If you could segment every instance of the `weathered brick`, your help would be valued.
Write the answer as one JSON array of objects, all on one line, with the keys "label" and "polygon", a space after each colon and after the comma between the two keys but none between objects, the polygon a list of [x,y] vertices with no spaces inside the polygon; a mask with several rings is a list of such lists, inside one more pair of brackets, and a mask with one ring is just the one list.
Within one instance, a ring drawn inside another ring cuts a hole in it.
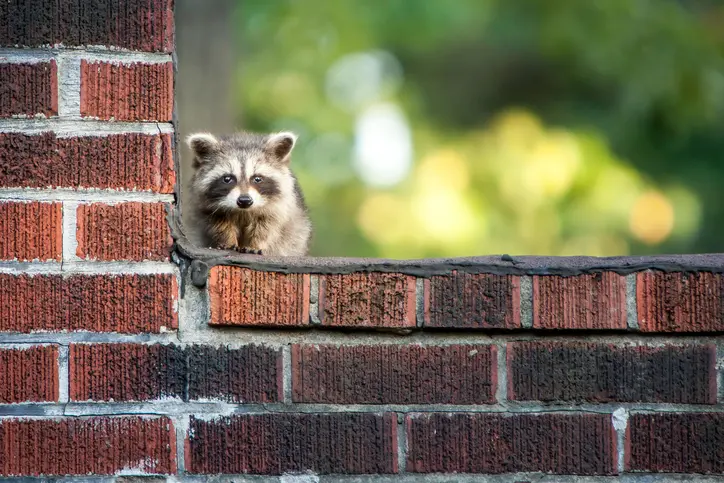
[{"label": "weathered brick", "polygon": [[700,404],[716,404],[716,347],[712,345],[698,345],[650,347],[646,346],[616,346],[608,344],[575,342],[515,342],[508,344],[508,398],[512,400],[530,400],[571,402],[650,402]]},{"label": "weathered brick", "polygon": [[520,327],[520,282],[518,276],[485,274],[472,274],[456,271],[449,275],[431,277],[424,281],[425,299],[425,326],[439,328],[475,328],[494,329],[503,328],[507,329]]},{"label": "weathered brick", "polygon": [[282,366],[281,350],[262,346],[251,345],[233,349],[224,347],[194,346],[187,348],[187,355],[189,367],[188,382],[188,399],[193,400],[221,400],[232,403],[266,403],[283,401]]},{"label": "weathered brick", "polygon": [[244,473],[277,475],[289,472],[311,472],[319,474],[385,474],[397,472],[397,445],[396,441],[397,419],[394,414],[346,413],[314,414],[271,413],[273,414],[238,415],[205,421],[191,417],[190,428],[186,451],[186,472],[193,474],[237,474]]},{"label": "weathered brick", "polygon": [[81,81],[80,104],[81,116],[97,118],[103,120],[130,121],[148,121],[171,122],[173,113],[173,63],[146,64],[137,62],[130,64],[119,64],[107,62],[90,62],[83,60],[81,64]]},{"label": "weathered brick", "polygon": [[172,474],[176,472],[176,451],[174,426],[169,418],[127,417],[96,417],[92,418],[34,419],[0,419],[0,476],[24,476],[111,475],[130,472],[154,474]]},{"label": "weathered brick", "polygon": [[173,143],[170,134],[150,135],[132,133],[102,136],[59,138],[51,131],[36,135],[18,133],[0,133],[0,186],[28,188],[88,188],[117,189],[173,193],[175,178],[172,147]]},{"label": "weathered brick", "polygon": [[[55,60],[47,62],[27,63],[0,63],[0,117],[23,116],[33,116],[40,114],[50,117],[58,114],[57,66]],[[2,15],[0,12],[0,25],[4,24]]]},{"label": "weathered brick", "polygon": [[30,346],[26,348],[0,348],[0,404],[31,402],[54,402],[58,400],[59,394],[58,369],[58,346]]},{"label": "weathered brick", "polygon": [[163,329],[177,329],[177,315],[175,309],[177,297],[177,288],[175,276],[169,274],[155,275],[74,275],[64,278],[59,275],[22,275],[0,274],[0,332],[5,331],[26,333],[40,331],[89,331],[126,333],[159,332]]},{"label": "weathered brick", "polygon": [[257,403],[278,402],[283,400],[281,374],[281,350],[258,346],[246,346],[236,349],[201,346],[150,345],[121,343],[117,344],[75,344],[71,346],[69,366],[70,382],[70,398],[74,401],[145,401],[169,398],[177,398],[185,401],[194,400],[221,400],[234,403]]},{"label": "weathered brick", "polygon": [[210,325],[262,326],[300,326],[309,324],[309,289],[310,283],[308,274],[287,274],[258,271],[229,266],[216,266],[211,269],[208,282],[211,310]]},{"label": "weathered brick", "polygon": [[640,330],[646,332],[724,332],[724,276],[708,272],[688,273],[669,273],[650,271],[637,274],[637,311]]},{"label": "weathered brick", "polygon": [[724,473],[724,413],[658,413],[656,414],[633,414],[629,417],[626,439],[626,461],[625,466],[628,471],[636,471],[674,473],[691,473],[720,474]]},{"label": "weathered brick", "polygon": [[55,260],[60,261],[62,257],[62,203],[26,202],[14,202],[0,201],[0,241],[0,260],[9,260],[30,261],[35,260],[46,261]]},{"label": "weathered brick", "polygon": [[294,402],[356,404],[485,404],[494,402],[497,376],[496,365],[496,347],[489,345],[452,345],[444,346],[394,345],[358,346],[308,345],[293,345],[292,350],[292,389]]},{"label": "weathered brick", "polygon": [[595,274],[566,277],[556,276],[533,276],[533,327],[539,329],[627,329],[626,292],[626,278],[613,272],[604,272]]},{"label": "weathered brick", "polygon": [[486,473],[493,474],[523,472],[536,472],[575,475],[616,475],[616,437],[609,414],[555,414],[427,413],[407,415],[407,471],[414,473]]},{"label": "weathered brick", "polygon": [[186,359],[183,349],[173,345],[109,344],[75,344],[70,347],[69,357],[70,399],[74,401],[141,401],[183,396],[186,380]]},{"label": "weathered brick", "polygon": [[166,216],[166,203],[157,203],[130,202],[111,205],[101,203],[81,204],[77,210],[77,256],[85,259],[109,261],[114,260],[126,260],[139,261],[148,260],[165,261],[169,259],[171,246],[173,242]]},{"label": "weathered brick", "polygon": [[416,310],[415,277],[394,273],[354,273],[346,275],[325,275],[319,277],[319,316],[322,326],[393,328],[408,328],[416,326]]},{"label": "weathered brick", "polygon": [[171,52],[174,44],[173,0],[94,0],[91,5],[85,0],[8,0],[0,3],[0,45],[7,47],[17,46],[36,47],[62,44],[69,47],[102,45],[134,50]]}]

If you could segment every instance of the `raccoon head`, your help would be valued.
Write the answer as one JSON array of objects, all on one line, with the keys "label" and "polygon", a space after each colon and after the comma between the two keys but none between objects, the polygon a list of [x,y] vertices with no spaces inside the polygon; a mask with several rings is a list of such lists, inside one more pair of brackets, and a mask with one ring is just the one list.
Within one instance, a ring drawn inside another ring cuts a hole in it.
[{"label": "raccoon head", "polygon": [[289,131],[271,134],[240,133],[229,137],[219,137],[206,133],[191,134],[187,139],[187,143],[194,154],[193,165],[195,172],[192,184],[199,195],[203,197],[204,207],[213,212],[242,210],[253,212],[268,210],[294,196],[294,180],[289,168],[291,152],[296,142],[297,136]]}]

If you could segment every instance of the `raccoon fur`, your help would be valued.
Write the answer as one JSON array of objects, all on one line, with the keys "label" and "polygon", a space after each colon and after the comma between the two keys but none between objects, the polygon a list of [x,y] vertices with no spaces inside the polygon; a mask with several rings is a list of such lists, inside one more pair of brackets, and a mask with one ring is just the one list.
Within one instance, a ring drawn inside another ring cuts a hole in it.
[{"label": "raccoon fur", "polygon": [[229,136],[217,136],[207,133],[191,134],[186,141],[194,155],[190,198],[201,241],[206,247],[237,250],[241,252],[272,256],[302,256],[307,254],[312,229],[304,196],[297,180],[290,168],[291,153],[297,138],[295,134],[288,132],[268,134],[242,132]]}]

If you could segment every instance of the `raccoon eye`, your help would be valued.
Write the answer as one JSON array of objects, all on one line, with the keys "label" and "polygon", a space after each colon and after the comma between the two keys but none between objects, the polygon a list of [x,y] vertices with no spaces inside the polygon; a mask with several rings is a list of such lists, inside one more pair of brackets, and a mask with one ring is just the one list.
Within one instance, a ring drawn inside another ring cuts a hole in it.
[{"label": "raccoon eye", "polygon": [[254,176],[252,179],[253,182],[257,184],[261,182],[262,181],[262,177],[258,176]]},{"label": "raccoon eye", "polygon": [[229,175],[227,175],[222,178],[224,183],[231,183],[233,179],[233,176]]}]

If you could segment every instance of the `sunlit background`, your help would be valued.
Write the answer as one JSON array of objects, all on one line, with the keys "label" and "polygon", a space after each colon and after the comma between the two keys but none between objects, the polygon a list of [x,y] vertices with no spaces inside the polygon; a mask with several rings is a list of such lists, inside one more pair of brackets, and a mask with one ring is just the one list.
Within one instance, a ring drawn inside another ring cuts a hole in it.
[{"label": "sunlit background", "polygon": [[[300,135],[292,163],[306,195],[315,227],[312,255],[408,258],[500,254],[612,256],[632,254],[722,252],[724,240],[724,4],[716,0],[244,0],[178,0],[179,117],[182,134],[199,129],[225,133],[239,128],[261,131],[293,130]],[[190,176],[188,151],[182,151],[184,181]]]}]

